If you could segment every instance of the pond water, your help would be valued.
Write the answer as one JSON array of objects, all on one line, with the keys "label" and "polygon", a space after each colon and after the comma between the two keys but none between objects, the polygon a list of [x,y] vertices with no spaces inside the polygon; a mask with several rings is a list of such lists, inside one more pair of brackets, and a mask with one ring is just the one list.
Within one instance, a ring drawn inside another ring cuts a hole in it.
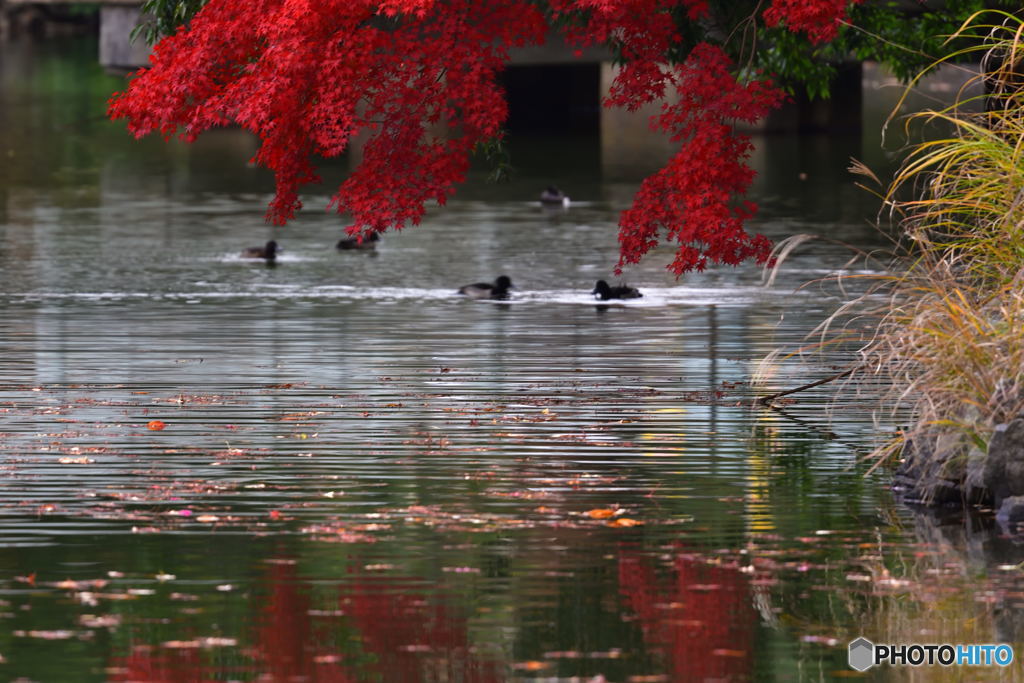
[{"label": "pond water", "polygon": [[[783,410],[752,409],[750,380],[760,358],[780,345],[795,346],[839,301],[828,290],[796,288],[843,265],[846,248],[820,241],[796,253],[769,288],[756,268],[723,269],[675,280],[663,271],[672,252],[663,249],[626,274],[643,299],[597,307],[588,292],[616,261],[615,224],[637,181],[602,179],[596,139],[525,138],[512,143],[517,179],[495,187],[474,177],[448,207],[431,210],[421,226],[385,236],[374,254],[335,251],[342,225],[324,206],[338,164],[293,225],[273,229],[261,220],[273,181],[247,164],[255,145],[240,131],[218,131],[191,147],[132,138],[103,117],[105,98],[123,82],[96,67],[89,40],[8,45],[0,53],[0,496],[0,679],[44,681],[555,681],[822,680],[849,675],[846,644],[860,634],[876,642],[1011,643],[1020,651],[1024,553],[983,519],[940,519],[903,508],[861,458],[891,426],[872,422],[870,397],[836,396],[829,387],[803,393]],[[882,243],[867,222],[875,208],[842,170],[861,139],[769,138],[759,142],[756,228],[776,239],[804,231],[868,248]],[[1023,675],[1017,661],[1010,669],[875,669],[875,679],[1009,680]],[[831,374],[849,360],[838,354],[782,367],[771,385],[783,389]],[[454,294],[458,286],[505,273],[517,286],[509,302],[472,302]],[[285,248],[276,268],[239,258],[240,249],[274,238]],[[555,182],[576,200],[568,210],[547,211],[534,200],[542,187]]]}]

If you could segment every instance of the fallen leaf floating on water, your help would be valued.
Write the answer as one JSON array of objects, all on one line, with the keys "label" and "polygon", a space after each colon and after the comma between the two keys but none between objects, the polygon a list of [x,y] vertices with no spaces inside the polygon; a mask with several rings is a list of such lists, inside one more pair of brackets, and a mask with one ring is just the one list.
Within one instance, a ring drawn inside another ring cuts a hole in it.
[{"label": "fallen leaf floating on water", "polygon": [[232,638],[214,637],[204,637],[202,638],[187,640],[176,640],[166,641],[161,644],[162,647],[170,649],[192,649],[237,646],[237,639]]},{"label": "fallen leaf floating on water", "polygon": [[237,645],[237,639],[224,637],[214,637],[204,637],[199,639],[200,645],[207,648],[212,647],[232,647]]},{"label": "fallen leaf floating on water", "polygon": [[826,645],[832,647],[839,645],[841,641],[839,639],[832,637],[812,635],[805,635],[800,638],[801,642],[816,643]]},{"label": "fallen leaf floating on water", "polygon": [[174,601],[191,602],[197,602],[200,600],[200,596],[194,594],[190,594],[177,592],[173,592],[169,595],[169,599]]},{"label": "fallen leaf floating on water", "polygon": [[177,640],[172,640],[161,643],[161,647],[172,649],[196,649],[200,647],[198,640],[183,641]]},{"label": "fallen leaf floating on water", "polygon": [[643,522],[635,519],[622,517],[618,519],[612,520],[607,523],[607,526],[617,528],[628,528],[643,525]]},{"label": "fallen leaf floating on water", "polygon": [[147,429],[154,431],[158,431],[162,430],[166,427],[166,423],[162,421],[158,420],[152,420],[147,423]]},{"label": "fallen leaf floating on water", "polygon": [[74,593],[74,599],[81,604],[90,607],[96,607],[99,603],[99,599],[97,594],[89,591],[83,591]]},{"label": "fallen leaf floating on water", "polygon": [[884,587],[896,589],[909,587],[913,584],[910,580],[902,579],[885,575],[877,580],[874,584],[878,587]]},{"label": "fallen leaf floating on water", "polygon": [[432,650],[431,646],[427,644],[407,644],[398,646],[399,651],[416,653],[417,652],[431,652]]},{"label": "fallen leaf floating on water", "polygon": [[108,615],[100,615],[84,614],[79,617],[79,623],[83,626],[90,628],[114,628],[120,625],[122,619],[121,615],[114,614]]},{"label": "fallen leaf floating on water", "polygon": [[311,417],[326,414],[322,411],[306,411],[302,412],[286,413],[278,419],[281,421],[301,421]]},{"label": "fallen leaf floating on water", "polygon": [[68,590],[101,589],[107,585],[108,581],[103,579],[76,581],[69,579],[62,581],[51,584],[48,584],[60,589]]},{"label": "fallen leaf floating on water", "polygon": [[592,519],[608,519],[622,513],[619,513],[617,510],[609,508],[600,508],[596,509],[592,509],[582,513]]},{"label": "fallen leaf floating on water", "polygon": [[63,640],[72,638],[76,636],[76,632],[68,630],[31,630],[27,631],[21,630],[16,630],[12,632],[14,636],[25,637],[47,640]]}]

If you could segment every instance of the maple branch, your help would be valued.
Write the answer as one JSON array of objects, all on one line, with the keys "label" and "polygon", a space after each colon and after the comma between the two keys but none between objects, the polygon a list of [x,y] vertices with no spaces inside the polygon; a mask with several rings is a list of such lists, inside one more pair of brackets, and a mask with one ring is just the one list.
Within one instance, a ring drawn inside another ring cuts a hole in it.
[{"label": "maple branch", "polygon": [[[746,68],[750,68],[753,64],[756,55],[757,43],[757,17],[760,13],[763,5],[763,0],[759,0],[753,11],[744,19],[738,23],[728,35],[725,42],[731,42],[737,32],[741,32],[740,47],[737,59],[738,64],[746,62]],[[750,45],[750,53],[748,58],[746,55],[748,42]]]},{"label": "maple branch", "polygon": [[760,397],[755,400],[756,405],[772,407],[771,403],[774,399],[818,386],[850,375],[863,366],[854,366],[838,373],[822,379],[791,389]]}]

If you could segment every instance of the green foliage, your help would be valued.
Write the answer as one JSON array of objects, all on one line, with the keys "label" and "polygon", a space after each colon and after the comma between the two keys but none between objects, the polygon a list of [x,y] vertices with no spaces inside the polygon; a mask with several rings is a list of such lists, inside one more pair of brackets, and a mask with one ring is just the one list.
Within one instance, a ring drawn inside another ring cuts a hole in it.
[{"label": "green foliage", "polygon": [[924,3],[910,6],[906,3],[888,2],[865,3],[851,7],[848,24],[840,28],[838,39],[823,45],[815,45],[781,27],[759,28],[752,66],[777,77],[782,87],[791,93],[802,87],[810,98],[827,97],[838,64],[851,59],[882,62],[898,79],[906,82],[936,61],[947,58],[977,43],[971,36],[961,35],[953,40],[949,40],[969,17],[991,5],[1014,6],[1007,0],[988,2],[981,0],[949,0],[934,10]]},{"label": "green foliage", "polygon": [[145,21],[135,28],[130,36],[133,41],[140,36],[150,44],[158,42],[162,37],[172,34],[182,25],[186,25],[197,12],[206,4],[207,0],[145,0],[142,5],[142,10]]},{"label": "green foliage", "polygon": [[[754,57],[754,68],[764,73],[772,74],[778,85],[792,95],[801,86],[810,98],[828,98],[837,66],[845,58],[846,51],[834,47],[835,43],[830,43],[820,46],[813,46],[801,37],[781,27],[771,28],[762,27],[758,32],[759,47]],[[843,42],[842,35],[837,42]]]},{"label": "green foliage", "polygon": [[76,17],[92,17],[98,15],[101,7],[99,3],[78,3],[68,5],[66,10],[69,16]]},{"label": "green foliage", "polygon": [[487,180],[492,183],[508,182],[514,174],[515,169],[511,161],[511,155],[504,140],[504,136],[500,136],[478,143],[474,151],[476,155],[481,156],[489,169]]}]

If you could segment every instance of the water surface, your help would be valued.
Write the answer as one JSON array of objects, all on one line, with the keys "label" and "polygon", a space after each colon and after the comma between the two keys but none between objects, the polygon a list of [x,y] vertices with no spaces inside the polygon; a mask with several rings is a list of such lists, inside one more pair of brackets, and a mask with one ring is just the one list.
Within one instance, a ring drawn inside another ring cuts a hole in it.
[{"label": "water surface", "polygon": [[[825,679],[846,674],[846,643],[861,634],[877,642],[1020,642],[1020,552],[980,519],[941,524],[893,502],[882,471],[866,477],[862,457],[892,425],[872,421],[870,397],[815,389],[780,411],[752,409],[750,380],[759,359],[780,345],[794,345],[840,301],[829,287],[797,287],[843,267],[848,253],[836,240],[873,248],[882,242],[865,220],[874,208],[841,171],[858,140],[771,138],[759,142],[758,229],[776,240],[802,231],[829,237],[796,253],[770,288],[754,266],[673,278],[663,270],[672,253],[663,248],[625,276],[645,297],[599,307],[588,293],[598,278],[612,278],[617,213],[626,207],[636,182],[602,180],[596,139],[526,138],[512,143],[520,173],[512,183],[493,187],[475,176],[449,206],[431,210],[421,226],[385,236],[374,254],[336,252],[344,223],[325,209],[330,187],[310,191],[305,212],[290,226],[273,229],[261,220],[273,182],[248,164],[254,142],[237,130],[216,131],[192,147],[131,138],[102,118],[105,97],[122,83],[93,66],[88,41],[6,46],[0,57],[0,320],[0,676],[42,681],[301,680],[455,681],[544,680],[644,681]],[[850,360],[839,352],[782,367],[772,384],[782,389],[833,373]],[[508,302],[470,302],[455,294],[458,285],[509,274],[518,287]],[[274,238],[286,249],[275,267],[239,258],[240,249]],[[534,199],[554,181],[576,200],[567,211],[546,211]],[[973,670],[965,678],[1007,678],[1008,671]],[[337,161],[324,174],[335,181],[345,170]],[[860,262],[848,274],[878,272]]]}]

